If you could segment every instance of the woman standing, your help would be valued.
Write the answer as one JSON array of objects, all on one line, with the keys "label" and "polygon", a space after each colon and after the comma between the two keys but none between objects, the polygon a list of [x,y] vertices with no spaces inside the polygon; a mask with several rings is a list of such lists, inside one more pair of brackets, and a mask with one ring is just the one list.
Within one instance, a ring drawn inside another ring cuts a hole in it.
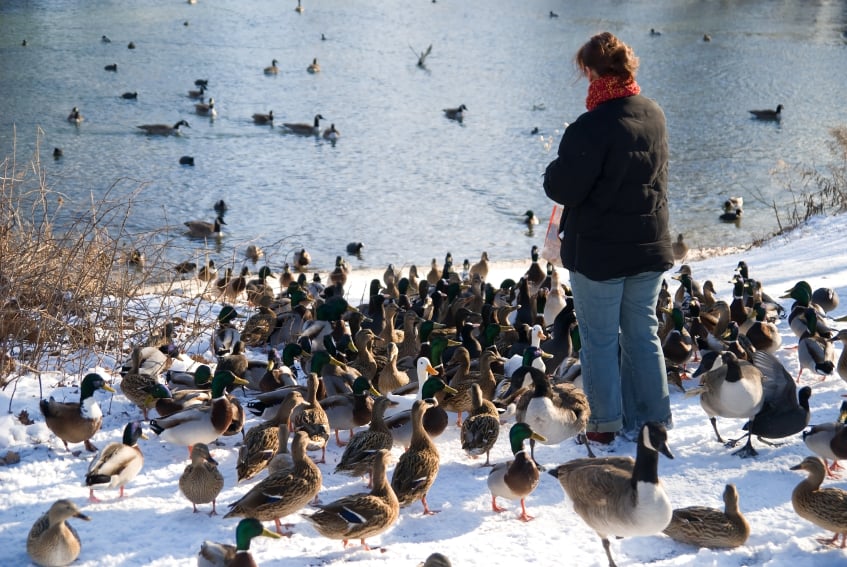
[{"label": "woman standing", "polygon": [[561,258],[569,272],[582,343],[580,354],[584,384],[590,406],[589,439],[610,444],[617,432],[634,433],[648,420],[672,425],[665,364],[660,341],[655,307],[664,272],[674,265],[669,231],[667,194],[668,142],[664,113],[655,102],[641,95],[635,76],[639,61],[630,47],[607,31],[593,37],[578,50],[574,62],[589,82],[586,112],[566,128],[558,150],[558,156],[546,169],[543,186],[548,197],[565,206],[560,224]]}]

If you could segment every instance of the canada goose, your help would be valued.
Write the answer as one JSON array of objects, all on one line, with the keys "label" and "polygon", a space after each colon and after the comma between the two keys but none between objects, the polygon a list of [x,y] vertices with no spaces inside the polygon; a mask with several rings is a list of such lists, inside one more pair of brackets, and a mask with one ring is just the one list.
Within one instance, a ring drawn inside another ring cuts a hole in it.
[{"label": "canada goose", "polygon": [[204,96],[206,88],[207,88],[205,82],[195,86],[199,86],[199,89],[195,90],[189,90],[187,96],[193,99],[202,99]]},{"label": "canada goose", "polygon": [[336,128],[333,122],[330,127],[324,130],[322,136],[325,139],[335,142],[340,136],[340,132]]},{"label": "canada goose", "polygon": [[639,435],[635,460],[629,457],[576,458],[548,472],[558,479],[562,487],[573,503],[574,511],[600,536],[611,567],[616,565],[611,554],[609,536],[625,537],[650,535],[658,533],[666,527],[672,518],[672,508],[658,475],[658,457],[659,451],[670,459],[674,458],[667,444],[667,431],[663,425],[650,421],[643,426]]},{"label": "canada goose", "polygon": [[462,122],[463,120],[464,112],[468,109],[463,103],[459,107],[455,108],[448,108],[442,109],[448,119],[455,120]]},{"label": "canada goose", "polygon": [[180,126],[190,127],[190,124],[185,120],[180,120],[172,126],[169,126],[165,124],[149,124],[137,126],[137,128],[144,130],[147,135],[161,135],[163,136],[176,135],[180,133]]},{"label": "canada goose", "polygon": [[214,236],[219,238],[222,237],[222,231],[221,226],[226,224],[221,216],[218,216],[213,222],[201,221],[197,220],[184,222],[184,224],[187,228],[187,235],[191,237],[204,238]]},{"label": "canada goose", "polygon": [[291,132],[302,135],[316,135],[320,132],[319,123],[324,117],[320,114],[316,114],[314,118],[313,124],[303,123],[292,123],[286,122],[282,124]]},{"label": "canada goose", "polygon": [[351,242],[346,245],[346,250],[348,254],[359,256],[364,248],[364,244],[361,242]]},{"label": "canada goose", "polygon": [[318,73],[322,70],[316,58],[313,58],[313,60],[311,64],[307,67],[307,71],[313,74]]},{"label": "canada goose", "polygon": [[778,104],[775,110],[770,109],[758,110],[750,110],[749,112],[754,118],[764,120],[779,120],[781,117],[781,112],[784,108],[782,104]]},{"label": "canada goose", "polygon": [[256,113],[252,115],[252,118],[255,124],[263,124],[272,123],[274,118],[272,109],[266,114]]},{"label": "canada goose", "polygon": [[274,75],[278,74],[279,70],[278,65],[277,67],[278,62],[275,58],[274,60],[273,58],[271,66],[265,67],[264,70],[264,74],[269,75]]},{"label": "canada goose", "polygon": [[67,121],[77,124],[81,123],[84,119],[79,110],[75,105],[67,118]]},{"label": "canada goose", "polygon": [[117,72],[118,68],[117,62],[113,64],[110,64],[105,66],[104,68],[106,71]]},{"label": "canada goose", "polygon": [[213,118],[217,116],[217,111],[215,108],[215,102],[213,97],[210,97],[209,102],[205,103],[202,102],[195,104],[195,110],[196,114],[205,116],[209,116]]},{"label": "canada goose", "polygon": [[125,92],[120,96],[124,99],[129,100],[135,100],[139,97],[137,91],[135,92]]},{"label": "canada goose", "polygon": [[[687,390],[686,397],[700,395],[700,403],[710,420],[718,441],[724,442],[717,429],[716,416],[731,418],[746,418],[750,421],[760,411],[764,402],[763,379],[762,372],[750,362],[738,359],[734,353],[725,351],[718,354],[714,360],[715,364],[700,375],[700,386]],[[698,375],[699,369],[694,375]]]}]

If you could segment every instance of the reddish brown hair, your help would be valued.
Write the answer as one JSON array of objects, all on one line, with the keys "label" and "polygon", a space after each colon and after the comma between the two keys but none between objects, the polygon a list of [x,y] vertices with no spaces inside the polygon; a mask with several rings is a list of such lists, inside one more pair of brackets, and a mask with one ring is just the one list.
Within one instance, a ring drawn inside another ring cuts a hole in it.
[{"label": "reddish brown hair", "polygon": [[600,76],[616,76],[625,79],[634,79],[640,61],[635,55],[631,47],[609,32],[603,32],[592,37],[576,52],[575,62],[581,73],[587,68],[594,70]]}]

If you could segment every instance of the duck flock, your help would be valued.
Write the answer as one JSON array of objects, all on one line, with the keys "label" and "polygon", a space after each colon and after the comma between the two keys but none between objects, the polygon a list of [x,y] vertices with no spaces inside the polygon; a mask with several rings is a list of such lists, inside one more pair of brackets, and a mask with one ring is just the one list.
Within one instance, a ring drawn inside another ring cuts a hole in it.
[{"label": "duck flock", "polygon": [[[475,514],[508,512],[517,525],[534,522],[541,486],[550,501],[549,475],[555,477],[566,513],[598,536],[596,562],[602,545],[610,566],[615,564],[612,537],[665,536],[682,544],[714,550],[741,549],[758,527],[742,513],[745,494],[732,482],[725,482],[721,506],[708,506],[719,494],[688,497],[692,505],[679,506],[659,475],[661,459],[686,459],[672,451],[676,431],[650,422],[632,440],[620,437],[609,446],[587,441],[583,435],[590,410],[580,386],[578,320],[564,275],[532,248],[529,264],[506,275],[482,253],[478,262],[455,267],[450,254],[419,275],[414,266],[404,274],[391,265],[371,279],[367,302],[352,304],[348,296],[351,274],[342,257],[324,283],[302,258],[293,273],[272,274],[268,266],[236,288],[196,277],[186,281],[186,311],[201,300],[215,316],[200,336],[184,315],[162,315],[161,328],[114,368],[96,368],[84,374],[75,389],[59,388],[29,405],[32,421],[46,424],[45,438],[15,446],[23,458],[2,472],[46,460],[77,476],[90,501],[83,512],[69,485],[32,527],[25,545],[30,558],[40,565],[64,565],[85,554],[87,521],[138,496],[149,478],[175,487],[161,496],[185,503],[156,521],[166,523],[208,516],[203,522],[225,524],[233,532],[226,542],[201,539],[188,542],[200,565],[248,565],[252,537],[303,539],[307,557],[322,553],[319,539],[334,540],[342,553],[391,553],[392,532],[406,521],[438,523],[462,506],[443,492],[478,501]],[[812,391],[831,375],[847,380],[847,358],[834,350],[847,336],[830,315],[839,307],[837,290],[799,282],[773,296],[742,259],[731,273],[732,295],[718,296],[713,280],[699,281],[690,263],[670,272],[656,309],[664,324],[660,328],[677,419],[683,421],[699,399],[700,441],[736,463],[774,458],[782,444],[802,445],[807,456],[789,467],[806,474],[786,496],[797,516],[819,528],[823,544],[842,549],[847,528],[847,491],[830,485],[847,453],[846,408],[812,408]],[[437,560],[450,564],[438,540],[423,537]],[[736,440],[721,436],[730,419],[744,426]],[[262,544],[263,558],[277,557],[273,545]]]}]

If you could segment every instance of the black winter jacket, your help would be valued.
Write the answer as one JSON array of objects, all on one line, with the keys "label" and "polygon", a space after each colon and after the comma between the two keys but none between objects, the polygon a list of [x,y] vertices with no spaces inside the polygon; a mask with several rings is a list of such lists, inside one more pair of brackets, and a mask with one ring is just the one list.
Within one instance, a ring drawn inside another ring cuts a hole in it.
[{"label": "black winter jacket", "polygon": [[544,178],[544,190],[548,197],[564,206],[560,228],[562,235],[561,255],[564,267],[597,281],[652,271],[665,271],[674,265],[668,223],[667,181],[668,147],[665,114],[654,101],[639,95],[610,100],[582,115],[565,130],[556,159],[547,166]]}]

